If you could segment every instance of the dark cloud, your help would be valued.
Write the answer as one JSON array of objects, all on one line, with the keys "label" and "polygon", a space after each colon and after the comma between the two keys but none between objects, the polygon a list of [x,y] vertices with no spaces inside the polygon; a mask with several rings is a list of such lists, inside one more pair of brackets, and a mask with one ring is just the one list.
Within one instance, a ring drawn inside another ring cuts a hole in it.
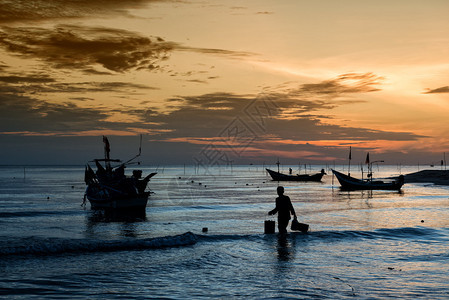
[{"label": "dark cloud", "polygon": [[0,8],[0,23],[29,22],[37,22],[55,19],[82,18],[92,16],[98,16],[105,17],[126,14],[127,9],[139,8],[143,7],[152,2],[162,2],[162,0],[153,1],[151,0],[12,0],[8,1],[2,1]]},{"label": "dark cloud", "polygon": [[[345,96],[357,93],[359,98],[364,93],[379,90],[378,85],[381,78],[372,74],[366,74],[348,74],[312,85],[300,85],[296,88],[274,93],[267,93],[256,96],[252,95],[238,95],[230,93],[216,93],[193,97],[178,97],[169,100],[177,105],[175,110],[170,113],[158,113],[151,109],[147,112],[135,111],[138,115],[143,113],[146,121],[155,123],[154,128],[164,128],[168,132],[152,137],[152,141],[158,143],[171,142],[175,148],[183,145],[196,146],[196,158],[204,156],[205,151],[215,150],[214,154],[225,152],[238,161],[245,158],[263,159],[276,153],[280,155],[293,156],[297,153],[297,158],[319,161],[323,158],[341,158],[341,146],[321,146],[306,144],[305,141],[337,141],[358,143],[369,142],[378,140],[395,142],[414,141],[424,137],[408,132],[394,132],[328,124],[324,120],[330,119],[331,110],[337,106],[345,105],[358,101],[348,101]],[[241,132],[241,140],[228,137],[237,132]]]},{"label": "dark cloud", "polygon": [[[395,142],[400,141],[414,141],[424,137],[408,132],[394,132],[326,124],[322,120],[330,117],[314,112],[318,109],[330,110],[337,104],[317,103],[313,101],[299,100],[302,109],[301,113],[293,118],[285,118],[284,111],[296,106],[297,99],[288,97],[288,93],[253,96],[249,95],[238,95],[227,93],[217,93],[193,97],[180,97],[172,99],[175,103],[180,103],[176,110],[170,113],[161,114],[151,109],[147,111],[134,111],[138,115],[144,114],[146,122],[155,122],[148,127],[168,130],[150,138],[153,143],[157,143],[165,148],[171,148],[164,143],[172,144],[175,149],[186,147],[190,149],[195,148],[197,152],[189,158],[206,159],[206,151],[211,155],[221,155],[226,152],[226,158],[242,162],[246,158],[258,159],[259,162],[274,155],[292,157],[297,153],[296,159],[306,159],[310,161],[319,161],[323,159],[345,157],[347,153],[342,156],[340,146],[321,146],[305,144],[305,141],[337,141],[359,143],[370,142],[378,140]],[[237,139],[232,136],[239,132]]]},{"label": "dark cloud", "polygon": [[203,84],[207,84],[208,82],[204,80],[196,79],[192,79],[190,80],[186,80],[187,82],[198,83]]},{"label": "dark cloud", "polygon": [[0,71],[2,71],[6,70],[8,66],[4,63],[5,62],[0,61]]},{"label": "dark cloud", "polygon": [[[114,82],[99,83],[95,82],[68,83],[54,82],[52,78],[44,76],[25,76],[19,77],[7,76],[2,80],[6,83],[0,86],[1,108],[2,113],[0,117],[2,124],[3,131],[61,131],[65,124],[71,123],[70,130],[81,131],[101,128],[112,129],[120,129],[132,127],[164,132],[160,138],[191,137],[214,137],[237,118],[244,119],[249,127],[259,126],[258,136],[268,134],[267,130],[277,138],[304,139],[313,140],[328,139],[331,134],[333,139],[346,139],[350,137],[361,139],[389,139],[400,140],[414,139],[413,135],[406,133],[383,132],[364,129],[348,128],[323,124],[320,120],[328,118],[322,111],[331,111],[334,107],[351,103],[346,100],[335,100],[340,96],[357,92],[361,93],[376,90],[373,86],[378,77],[371,74],[351,74],[351,85],[342,83],[349,77],[341,75],[336,79],[314,84],[305,84],[284,92],[268,93],[257,95],[238,95],[230,93],[218,93],[196,96],[167,98],[166,106],[171,112],[159,113],[152,106],[146,109],[131,107],[123,105],[121,109],[108,109],[104,108],[90,109],[81,108],[72,103],[54,104],[28,97],[34,92],[49,94],[59,92],[73,93],[72,99],[79,101],[89,100],[91,98],[75,97],[76,93],[100,92],[104,91],[130,94],[134,90],[151,89],[147,86],[132,83]],[[134,116],[136,122],[128,124],[104,122],[111,113],[121,113]],[[269,117],[261,127],[257,122],[261,115]],[[322,94],[333,95],[333,97],[319,98]],[[44,84],[34,84],[34,81],[45,81]],[[143,105],[152,104],[144,101]],[[27,120],[22,123],[17,120]]]},{"label": "dark cloud", "polygon": [[[313,145],[298,144],[297,142],[335,140],[360,142],[377,140],[392,141],[413,141],[422,137],[409,132],[392,132],[327,124],[323,121],[331,115],[325,113],[340,105],[348,105],[347,101],[339,101],[334,98],[357,92],[361,93],[377,89],[369,84],[363,85],[353,79],[359,77],[362,81],[371,76],[351,76],[351,86],[344,84],[339,78],[315,84],[311,90],[310,85],[302,85],[284,92],[270,93],[256,95],[241,95],[229,93],[216,93],[197,96],[174,97],[166,101],[172,111],[162,113],[151,107],[139,108],[123,105],[116,109],[100,108],[84,108],[72,103],[55,104],[21,95],[4,93],[0,95],[0,127],[3,133],[18,135],[30,133],[45,135],[55,134],[62,136],[77,133],[107,130],[133,133],[137,130],[152,133],[151,142],[160,148],[152,150],[162,156],[174,149],[189,149],[189,157],[183,159],[192,158],[192,153],[197,156],[208,144],[225,149],[231,153],[245,151],[244,156],[261,157],[271,155],[277,151],[281,153],[293,153],[297,151],[307,151],[309,159],[316,159],[340,151],[337,147],[324,147]],[[135,122],[111,122],[109,118],[114,113],[128,114],[134,118]],[[228,135],[236,131],[245,131],[245,145],[240,141],[229,142]],[[338,85],[338,92],[324,94],[328,95],[327,99],[316,100],[322,93],[319,86],[326,90]],[[338,81],[339,84],[329,85],[328,82]],[[151,101],[141,103],[151,105]]]},{"label": "dark cloud", "polygon": [[334,96],[340,94],[362,93],[378,91],[380,90],[376,86],[380,84],[383,78],[372,73],[348,73],[338,76],[337,78],[319,83],[315,84],[305,84],[295,91],[294,92],[300,93],[325,94]]},{"label": "dark cloud", "polygon": [[74,82],[70,83],[58,82],[53,78],[46,75],[24,75],[22,76],[11,75],[7,76],[0,76],[0,93],[13,94],[22,94],[26,93],[30,94],[43,93],[83,93],[106,92],[111,92],[128,95],[133,94],[140,94],[145,90],[155,90],[156,88],[145,85],[125,82]]},{"label": "dark cloud", "polygon": [[[277,103],[282,107],[282,119],[289,119],[302,118],[304,114],[319,110],[330,110],[338,106],[349,104],[366,102],[359,96],[356,98],[350,96],[355,94],[359,95],[365,93],[379,91],[379,86],[383,78],[371,73],[347,73],[339,76],[333,79],[311,84],[303,84],[292,88],[287,84],[274,89],[274,91],[266,90],[270,98],[275,98]],[[275,91],[281,89],[279,93]]]},{"label": "dark cloud", "polygon": [[[106,107],[80,107],[72,102],[54,103],[34,98],[35,93],[45,93],[68,92],[74,95],[78,93],[113,91],[129,95],[135,89],[144,89],[149,87],[136,84],[119,82],[98,83],[94,82],[74,83],[67,84],[54,82],[53,78],[34,76],[5,76],[0,82],[0,127],[2,133],[21,135],[26,134],[55,135],[72,135],[87,131],[110,130],[127,131],[129,127],[137,129],[146,129],[146,125],[138,120],[134,123],[113,122],[108,120],[112,113],[123,112],[119,110],[112,110]],[[71,97],[76,101],[84,101],[93,99],[82,97]],[[41,80],[45,84],[39,84]]]},{"label": "dark cloud", "polygon": [[83,97],[70,97],[71,100],[80,101],[91,101],[95,100],[93,98]]},{"label": "dark cloud", "polygon": [[[13,136],[56,136],[101,135],[101,132],[113,132],[119,135],[134,135],[138,132],[145,132],[149,134],[156,134],[159,132],[166,132],[166,130],[157,128],[151,129],[148,123],[140,120],[136,118],[135,122],[129,121],[123,122],[110,120],[111,115],[115,113],[135,115],[143,112],[138,110],[124,106],[120,109],[110,109],[106,107],[83,107],[71,102],[57,104],[32,98],[27,96],[17,95],[0,95],[0,136],[4,135]],[[151,123],[152,127],[156,127],[154,123]]]},{"label": "dark cloud", "polygon": [[225,56],[231,58],[236,58],[236,59],[253,56],[257,55],[256,53],[240,51],[235,51],[222,49],[206,48],[186,47],[182,46],[178,46],[176,50],[193,52],[207,54]]},{"label": "dark cloud", "polygon": [[124,30],[101,28],[70,26],[59,26],[53,30],[41,28],[18,28],[4,27],[0,34],[0,45],[8,51],[16,55],[27,58],[34,58],[42,60],[57,68],[81,70],[85,72],[99,72],[96,68],[100,66],[110,71],[117,72],[123,72],[134,69],[145,69],[152,70],[160,68],[159,63],[168,57],[168,53],[173,50],[175,44],[154,38],[143,37],[135,33]]},{"label": "dark cloud", "polygon": [[[371,73],[361,74],[350,73],[342,75],[334,79],[314,84],[304,84],[284,92],[269,93],[258,95],[237,95],[229,93],[220,93],[210,94],[194,97],[181,97],[170,99],[177,104],[177,110],[167,114],[155,114],[153,110],[147,121],[152,120],[170,130],[166,137],[215,137],[236,119],[244,121],[246,127],[253,128],[254,133],[258,136],[272,135],[276,139],[309,140],[345,140],[349,139],[362,140],[392,140],[399,141],[414,140],[421,137],[407,132],[395,132],[379,131],[362,128],[351,128],[325,124],[320,120],[330,118],[321,111],[329,111],[338,106],[345,105],[364,100],[357,100],[349,101],[343,97],[349,94],[371,92],[379,90],[377,86],[382,78]],[[261,116],[267,117],[262,125],[256,124]]]},{"label": "dark cloud", "polygon": [[426,94],[441,93],[449,93],[449,86],[446,86],[442,87],[434,89],[428,89],[428,91],[424,93]]},{"label": "dark cloud", "polygon": [[150,87],[145,85],[129,83],[125,82],[82,82],[78,83],[58,83],[42,85],[30,85],[24,88],[24,90],[33,91],[41,93],[57,93],[61,92],[68,93],[81,93],[104,92],[111,92],[129,95],[132,94],[141,94],[141,90],[153,90],[158,88]]},{"label": "dark cloud", "polygon": [[[168,42],[159,37],[146,37],[134,32],[124,30],[98,27],[65,26],[56,26],[52,29],[32,27],[21,27],[17,28],[3,27],[0,33],[0,47],[17,56],[29,59],[37,59],[49,64],[54,68],[63,69],[79,70],[87,74],[110,74],[145,69],[151,71],[162,71],[161,63],[169,58],[170,53],[174,51],[186,51],[225,56],[236,59],[256,54],[251,53],[219,49],[215,49],[188,47],[172,42]],[[188,76],[193,74],[186,73],[182,76]]]},{"label": "dark cloud", "polygon": [[0,76],[0,82],[7,83],[17,84],[30,83],[48,83],[55,82],[55,80],[47,75],[38,75],[22,76],[11,75],[7,76]]},{"label": "dark cloud", "polygon": [[[0,22],[2,26],[0,32],[0,47],[14,55],[26,59],[35,59],[53,68],[80,71],[87,75],[108,75],[136,70],[161,71],[171,72],[168,65],[163,65],[163,61],[167,60],[173,51],[185,51],[224,56],[235,59],[239,59],[255,54],[246,52],[221,49],[190,47],[173,42],[165,41],[160,37],[151,37],[124,30],[95,27],[68,25],[60,25],[53,28],[40,27],[40,22],[51,20],[59,22],[87,17],[108,17],[117,15],[131,17],[126,11],[130,9],[142,8],[153,2],[173,2],[171,0],[52,0],[18,0],[14,1],[3,1],[0,7]],[[172,73],[171,76],[191,76],[191,74],[184,74]],[[204,80],[194,79],[194,82],[205,83]],[[0,62],[0,70],[7,67]],[[25,25],[29,27],[17,27]]]},{"label": "dark cloud", "polygon": [[[116,113],[134,115],[143,114],[143,112],[131,107],[123,106],[119,109],[113,109],[106,107],[82,107],[74,103],[82,101],[93,100],[92,98],[78,97],[74,95],[96,92],[114,92],[129,95],[141,90],[151,88],[143,85],[121,82],[110,82],[100,83],[96,82],[66,83],[55,82],[52,78],[44,76],[6,76],[0,79],[0,134],[17,135],[54,135],[59,136],[80,134],[106,130],[120,132],[124,134],[131,134],[136,131],[147,132],[148,126],[137,117],[134,122],[130,121],[123,122],[111,120],[110,116]],[[51,100],[51,93],[58,93],[65,92],[73,95],[72,102],[56,103],[34,97],[35,94],[40,94],[38,98],[43,98],[42,94],[47,93],[46,98]]]},{"label": "dark cloud", "polygon": [[54,133],[54,132],[78,130],[92,130],[100,127],[101,121],[107,118],[108,114],[97,110],[89,109],[82,109],[72,104],[51,104],[47,102],[34,99],[26,96],[2,94],[0,104],[0,123],[1,131],[10,133],[21,132]]}]

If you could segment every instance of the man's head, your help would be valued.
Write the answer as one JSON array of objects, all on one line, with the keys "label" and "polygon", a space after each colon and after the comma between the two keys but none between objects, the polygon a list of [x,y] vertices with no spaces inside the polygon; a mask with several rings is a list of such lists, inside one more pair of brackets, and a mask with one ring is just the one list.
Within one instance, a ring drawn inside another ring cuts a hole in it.
[{"label": "man's head", "polygon": [[284,187],[280,186],[278,186],[277,189],[277,194],[280,196],[284,194]]}]

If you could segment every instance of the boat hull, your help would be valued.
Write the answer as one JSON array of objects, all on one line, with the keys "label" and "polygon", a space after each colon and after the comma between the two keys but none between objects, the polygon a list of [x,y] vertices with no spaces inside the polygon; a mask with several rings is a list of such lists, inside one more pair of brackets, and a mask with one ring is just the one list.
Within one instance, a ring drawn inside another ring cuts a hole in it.
[{"label": "boat hull", "polygon": [[341,189],[346,190],[400,190],[404,182],[404,181],[399,178],[398,180],[389,182],[377,181],[366,181],[355,178],[349,176],[334,170],[332,170],[333,173],[337,178],[341,186]]},{"label": "boat hull", "polygon": [[322,177],[323,177],[324,173],[319,173],[312,175],[306,175],[308,174],[300,175],[288,175],[284,174],[268,169],[265,170],[270,174],[271,178],[272,177],[273,181],[313,181],[317,182],[321,181]]},{"label": "boat hull", "polygon": [[128,182],[126,184],[122,185],[120,190],[112,188],[96,183],[89,184],[86,190],[85,196],[90,203],[92,209],[143,209],[146,207],[150,192],[138,193],[136,188]]},{"label": "boat hull", "polygon": [[146,193],[138,195],[132,196],[112,198],[99,198],[92,196],[87,195],[86,197],[89,201],[92,209],[145,209],[148,201],[149,193],[150,192],[146,192]]}]

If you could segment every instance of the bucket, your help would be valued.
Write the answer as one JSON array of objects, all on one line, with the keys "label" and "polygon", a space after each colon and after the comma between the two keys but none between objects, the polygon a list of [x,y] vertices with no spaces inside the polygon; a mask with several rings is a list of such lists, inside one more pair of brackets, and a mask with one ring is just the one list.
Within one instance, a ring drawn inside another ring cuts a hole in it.
[{"label": "bucket", "polygon": [[274,234],[275,232],[275,221],[273,220],[265,220],[264,225],[264,233],[267,234]]}]

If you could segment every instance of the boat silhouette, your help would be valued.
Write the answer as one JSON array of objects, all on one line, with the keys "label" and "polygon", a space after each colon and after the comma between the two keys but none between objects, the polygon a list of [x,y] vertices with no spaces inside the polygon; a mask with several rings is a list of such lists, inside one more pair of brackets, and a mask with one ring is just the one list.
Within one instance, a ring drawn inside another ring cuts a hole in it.
[{"label": "boat silhouette", "polygon": [[[107,137],[103,136],[105,152],[105,158],[101,159],[95,159],[91,162],[95,163],[97,169],[95,173],[90,165],[86,163],[85,174],[85,182],[87,186],[84,197],[84,204],[87,199],[90,203],[92,209],[145,209],[150,193],[146,188],[151,177],[158,173],[151,173],[142,179],[142,170],[133,170],[131,177],[125,174],[125,168],[136,158],[140,156],[141,148],[139,148],[139,154],[133,158],[124,163],[118,159],[111,159],[109,154],[110,152],[110,146]],[[117,166],[112,166],[111,163],[117,163]]]},{"label": "boat silhouette", "polygon": [[346,190],[400,190],[404,182],[404,176],[400,175],[397,179],[392,181],[386,182],[379,180],[373,180],[371,175],[365,180],[355,178],[332,169],[333,174],[336,176],[341,186],[341,189]]},{"label": "boat silhouette", "polygon": [[321,181],[322,177],[326,174],[323,168],[320,173],[312,174],[313,175],[307,174],[303,174],[289,175],[274,171],[267,168],[266,170],[270,175],[274,181]]}]

